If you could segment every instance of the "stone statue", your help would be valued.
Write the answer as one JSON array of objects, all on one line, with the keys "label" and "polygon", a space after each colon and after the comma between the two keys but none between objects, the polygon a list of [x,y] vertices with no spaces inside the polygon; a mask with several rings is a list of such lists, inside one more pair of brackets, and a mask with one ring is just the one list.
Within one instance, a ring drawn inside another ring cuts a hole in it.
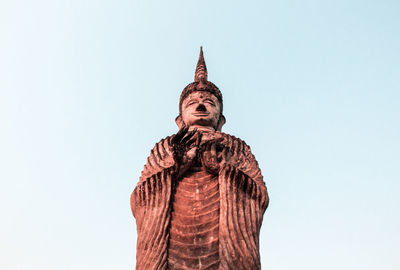
[{"label": "stone statue", "polygon": [[260,269],[259,234],[263,216],[269,201],[267,190],[257,162],[248,145],[242,140],[221,132],[224,123],[222,95],[219,89],[207,79],[207,71],[201,48],[195,75],[195,81],[187,86],[181,94],[179,106],[179,116],[175,119],[180,132],[158,142],[152,150],[139,181],[131,197],[131,208],[137,223],[138,237],[137,242],[136,269],[144,270],[155,269]]}]

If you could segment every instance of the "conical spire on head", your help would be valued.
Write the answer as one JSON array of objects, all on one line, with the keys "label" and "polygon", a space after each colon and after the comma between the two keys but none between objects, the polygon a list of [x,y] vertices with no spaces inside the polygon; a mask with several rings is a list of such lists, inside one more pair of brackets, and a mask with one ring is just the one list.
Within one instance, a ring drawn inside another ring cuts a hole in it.
[{"label": "conical spire on head", "polygon": [[200,48],[200,53],[198,61],[196,68],[194,81],[185,87],[181,94],[180,98],[179,109],[181,114],[182,110],[182,103],[185,98],[191,93],[197,91],[205,91],[210,93],[214,95],[219,100],[221,107],[221,113],[222,111],[222,95],[218,87],[211,82],[207,80],[208,75],[206,65],[204,59],[202,45]]},{"label": "conical spire on head", "polygon": [[204,59],[202,45],[200,48],[200,53],[198,61],[196,68],[194,81],[197,82],[201,82],[203,83],[207,81],[207,68]]}]

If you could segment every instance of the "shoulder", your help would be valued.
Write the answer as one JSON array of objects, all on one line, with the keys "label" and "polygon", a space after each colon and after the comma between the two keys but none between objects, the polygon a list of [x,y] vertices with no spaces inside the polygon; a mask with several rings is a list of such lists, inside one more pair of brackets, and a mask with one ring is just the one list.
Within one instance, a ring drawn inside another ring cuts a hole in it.
[{"label": "shoulder", "polygon": [[151,150],[146,163],[142,172],[140,182],[155,174],[173,166],[175,162],[174,161],[172,147],[172,143],[171,141],[173,136],[169,136],[162,139],[158,142],[155,145]]},{"label": "shoulder", "polygon": [[221,137],[229,139],[234,141],[238,141],[242,143],[245,143],[245,141],[233,135],[222,132],[216,132],[216,134],[220,134]]},{"label": "shoulder", "polygon": [[234,146],[241,150],[246,152],[249,154],[251,154],[251,149],[249,145],[243,140],[239,138],[229,134],[221,132],[218,132],[223,139],[222,143]]},{"label": "shoulder", "polygon": [[247,175],[258,183],[263,185],[263,178],[257,161],[255,157],[252,153],[250,146],[243,140],[234,136],[225,133],[221,133],[221,137],[223,138],[222,144],[230,149],[232,155],[231,160],[232,158],[231,165],[232,165]]}]

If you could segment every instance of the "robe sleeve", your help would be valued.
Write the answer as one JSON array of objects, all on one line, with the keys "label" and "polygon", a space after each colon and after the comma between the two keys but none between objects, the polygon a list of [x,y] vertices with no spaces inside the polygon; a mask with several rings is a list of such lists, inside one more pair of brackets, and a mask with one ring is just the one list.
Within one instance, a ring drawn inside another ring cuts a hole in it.
[{"label": "robe sleeve", "polygon": [[220,262],[223,269],[261,269],[259,249],[259,236],[263,215],[268,205],[269,199],[266,187],[257,162],[249,147],[244,141],[228,135],[225,139],[225,144],[231,149],[232,157],[229,162],[223,165],[219,173],[220,195]]},{"label": "robe sleeve", "polygon": [[159,269],[167,269],[167,249],[169,234],[168,228],[171,216],[170,213],[171,209],[170,202],[173,185],[173,180],[175,169],[175,164],[170,146],[170,136],[156,144],[147,160],[138,183],[131,196],[131,208],[136,220],[138,233],[136,259],[136,270]]}]

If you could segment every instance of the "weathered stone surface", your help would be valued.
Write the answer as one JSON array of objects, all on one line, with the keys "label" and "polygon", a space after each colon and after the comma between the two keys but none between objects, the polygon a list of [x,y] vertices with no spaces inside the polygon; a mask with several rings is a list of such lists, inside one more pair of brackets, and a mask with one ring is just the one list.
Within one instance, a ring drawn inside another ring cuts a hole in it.
[{"label": "weathered stone surface", "polygon": [[258,164],[246,142],[220,131],[226,119],[222,114],[222,95],[218,88],[207,80],[207,71],[201,50],[195,77],[195,81],[187,86],[182,93],[180,103],[180,115],[175,119],[180,129],[178,133],[162,140],[155,145],[142,172],[139,182],[131,197],[131,208],[136,219],[138,232],[136,269],[260,269],[259,242],[259,233],[263,216],[269,201],[268,194]]},{"label": "weathered stone surface", "polygon": [[[170,228],[170,235],[168,251],[168,261],[169,269],[181,269],[187,267],[191,269],[209,269],[213,266],[218,266],[219,262],[218,250],[219,244],[219,191],[218,178],[214,175],[209,173],[202,167],[193,167],[177,184],[172,209],[172,216]],[[185,251],[184,255],[181,251]]]}]

